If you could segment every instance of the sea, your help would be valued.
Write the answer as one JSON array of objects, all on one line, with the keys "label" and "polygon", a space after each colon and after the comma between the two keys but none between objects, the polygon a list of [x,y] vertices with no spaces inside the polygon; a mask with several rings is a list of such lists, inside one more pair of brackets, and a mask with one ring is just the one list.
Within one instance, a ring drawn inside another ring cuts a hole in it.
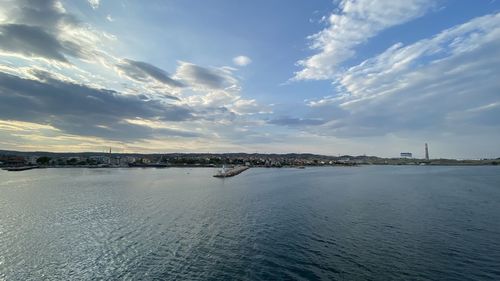
[{"label": "sea", "polygon": [[210,168],[111,168],[105,169],[53,168],[14,172],[0,171],[0,280],[500,280],[500,167],[490,166],[459,167],[447,166],[361,166],[357,167],[252,168],[235,177],[222,179],[211,177],[218,170]]}]

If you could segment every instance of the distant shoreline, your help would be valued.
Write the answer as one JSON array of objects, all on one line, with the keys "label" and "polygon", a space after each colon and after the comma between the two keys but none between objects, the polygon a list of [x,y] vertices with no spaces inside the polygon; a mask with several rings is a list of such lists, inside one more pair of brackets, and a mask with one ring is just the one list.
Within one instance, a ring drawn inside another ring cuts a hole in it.
[{"label": "distant shoreline", "polygon": [[[157,166],[102,166],[80,165],[68,166],[70,165],[63,165],[59,166],[5,166],[1,167],[1,170],[10,171],[23,171],[37,169],[154,169],[183,168],[211,168],[215,169],[220,167],[207,165],[171,165],[159,167]],[[411,164],[386,164],[378,163],[376,164],[338,165],[319,165],[297,166],[266,166],[262,165],[258,166],[250,166],[247,168],[257,168],[294,169],[314,168],[323,167],[349,167],[372,166],[455,166],[459,167],[468,166],[496,166],[499,164],[483,163],[435,163],[423,165]]]},{"label": "distant shoreline", "polygon": [[421,165],[444,166],[465,166],[500,165],[500,158],[492,159],[465,160],[449,159],[425,159],[406,157],[383,158],[375,156],[360,155],[356,156],[346,155],[332,156],[304,153],[300,154],[296,153],[283,154],[239,153],[181,153],[149,154],[116,153],[96,152],[68,153],[36,152],[25,152],[0,150],[0,168],[30,167],[34,166],[60,168],[112,168],[119,167],[123,168],[130,167],[156,168],[177,167],[220,167],[224,165],[234,165],[254,167],[296,167],[337,166],[382,165]]}]

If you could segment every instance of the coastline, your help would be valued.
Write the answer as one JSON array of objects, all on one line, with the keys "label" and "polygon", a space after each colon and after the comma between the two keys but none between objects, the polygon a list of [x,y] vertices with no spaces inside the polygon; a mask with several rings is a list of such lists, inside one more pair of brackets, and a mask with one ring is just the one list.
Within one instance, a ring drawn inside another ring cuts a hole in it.
[{"label": "coastline", "polygon": [[[137,166],[121,165],[49,165],[45,166],[41,165],[35,166],[2,166],[0,169],[6,171],[24,171],[36,169],[79,169],[83,168],[90,169],[119,169],[117,168],[126,169],[149,169],[153,168],[155,169],[178,168],[219,168],[219,166],[198,164],[187,164],[183,165],[148,165]],[[421,167],[430,166],[498,166],[496,164],[480,162],[474,163],[449,163],[435,162],[437,163],[419,164],[409,164],[377,163],[342,164],[322,165],[303,165],[299,166],[291,165],[276,166],[256,165],[248,166],[248,168],[266,168],[287,169],[285,168],[299,169],[321,167],[349,167],[372,166],[423,166]]]}]

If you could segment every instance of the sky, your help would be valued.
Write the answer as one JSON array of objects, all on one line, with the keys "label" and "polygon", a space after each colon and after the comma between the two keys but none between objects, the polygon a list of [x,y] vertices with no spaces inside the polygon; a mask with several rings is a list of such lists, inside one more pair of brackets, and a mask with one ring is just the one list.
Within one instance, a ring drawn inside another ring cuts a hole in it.
[{"label": "sky", "polygon": [[138,1],[126,0],[0,0],[0,149],[27,151],[103,151],[155,153],[188,152],[313,153],[328,155],[371,155],[397,158],[401,152],[412,152],[416,158],[424,158],[424,143],[428,143],[431,158],[500,158],[500,1],[490,0],[468,1],[436,0],[317,0],[272,1],[264,0],[241,1],[227,0]]}]

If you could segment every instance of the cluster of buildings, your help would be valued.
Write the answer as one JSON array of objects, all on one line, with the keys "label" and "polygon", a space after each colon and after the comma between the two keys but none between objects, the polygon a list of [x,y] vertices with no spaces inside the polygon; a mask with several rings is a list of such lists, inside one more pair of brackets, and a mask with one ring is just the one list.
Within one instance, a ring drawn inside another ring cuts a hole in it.
[{"label": "cluster of buildings", "polygon": [[93,155],[73,155],[69,156],[56,154],[47,156],[45,152],[43,156],[34,154],[32,155],[0,155],[0,166],[7,166],[11,167],[22,166],[95,166],[112,166],[125,167],[136,161],[136,157],[126,156]]},{"label": "cluster of buildings", "polygon": [[175,166],[190,165],[194,164],[200,166],[219,166],[224,164],[231,165],[242,165],[256,167],[276,167],[299,166],[315,166],[338,165],[348,165],[357,163],[356,161],[352,160],[348,157],[338,157],[308,154],[259,154],[234,153],[230,154],[167,154],[162,156],[162,163],[167,163]]},{"label": "cluster of buildings", "polygon": [[354,159],[346,156],[342,157],[325,156],[309,154],[246,154],[242,153],[230,154],[122,154],[100,153],[96,154],[88,153],[45,153],[11,152],[7,154],[0,154],[0,166],[44,166],[59,167],[64,166],[87,167],[118,167],[141,166],[190,166],[217,167],[223,165],[241,165],[257,167],[312,166],[339,165],[352,165],[362,163],[358,159]]},{"label": "cluster of buildings", "polygon": [[465,160],[443,159],[429,159],[428,147],[425,143],[425,159],[414,159],[412,152],[401,152],[400,157],[390,158],[383,158],[372,156],[330,156],[311,154],[270,154],[224,153],[220,154],[204,153],[181,153],[159,154],[132,154],[110,153],[64,153],[30,152],[0,151],[0,167],[17,167],[30,166],[53,167],[65,167],[69,166],[78,167],[204,167],[219,167],[223,165],[237,165],[253,167],[291,167],[314,166],[334,166],[338,165],[347,166],[370,164],[377,165],[495,165],[499,164],[499,159]]}]

